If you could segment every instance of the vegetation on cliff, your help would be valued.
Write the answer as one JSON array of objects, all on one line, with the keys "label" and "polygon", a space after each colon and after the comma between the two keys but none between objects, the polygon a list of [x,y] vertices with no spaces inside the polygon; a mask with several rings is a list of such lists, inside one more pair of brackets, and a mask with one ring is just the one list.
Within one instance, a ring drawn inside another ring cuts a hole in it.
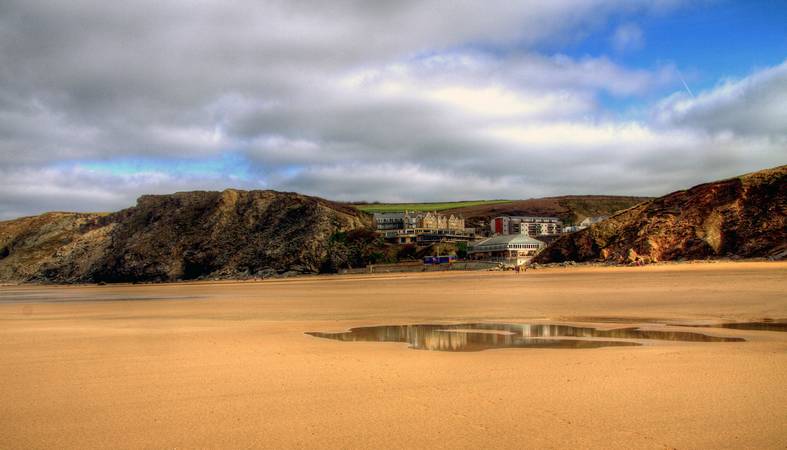
[{"label": "vegetation on cliff", "polygon": [[482,205],[502,204],[511,203],[511,200],[476,200],[474,201],[444,202],[410,203],[400,203],[360,202],[351,203],[351,205],[362,211],[369,213],[412,211],[426,212],[427,211],[442,211],[450,209],[464,208]]},{"label": "vegetation on cliff", "polygon": [[[226,190],[222,192],[188,192],[140,197],[136,206],[115,213],[100,214],[55,212],[0,222],[0,282],[123,282],[260,277],[339,271],[371,264],[419,259],[428,254],[462,254],[465,250],[462,244],[442,243],[426,248],[386,245],[373,229],[371,216],[352,206],[289,192]],[[469,226],[487,226],[489,218],[499,215],[555,215],[570,223],[588,216],[605,215],[621,210],[608,219],[583,231],[562,236],[537,257],[536,262],[589,261],[634,262],[734,256],[738,257],[787,256],[787,165],[722,181],[704,184],[658,198],[599,196],[570,196],[496,203],[477,203],[443,211],[465,215]]]},{"label": "vegetation on cliff", "polygon": [[135,207],[107,215],[60,213],[52,213],[0,223],[0,281],[94,282],[163,281],[205,278],[236,278],[293,273],[316,273],[327,267],[325,262],[337,258],[329,252],[333,235],[371,227],[371,217],[348,206],[313,197],[281,192],[226,190],[222,192],[185,192],[168,195],[142,196]]},{"label": "vegetation on cliff", "polygon": [[637,204],[652,199],[648,197],[617,196],[595,195],[570,195],[572,196],[551,197],[512,201],[504,203],[492,203],[471,205],[454,208],[442,211],[446,214],[459,214],[465,217],[467,227],[484,228],[488,227],[492,218],[499,216],[551,216],[560,218],[566,225],[578,223],[586,217],[612,215],[619,211],[629,208]]},{"label": "vegetation on cliff", "polygon": [[535,259],[539,263],[600,260],[613,262],[654,261],[724,257],[783,257],[787,249],[787,165],[721,181],[703,184],[637,205],[587,229],[561,237]]}]

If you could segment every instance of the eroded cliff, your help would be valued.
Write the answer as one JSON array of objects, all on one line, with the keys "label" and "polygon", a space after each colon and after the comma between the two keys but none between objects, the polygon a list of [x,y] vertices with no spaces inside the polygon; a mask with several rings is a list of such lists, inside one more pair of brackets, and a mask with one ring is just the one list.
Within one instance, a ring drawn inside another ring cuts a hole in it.
[{"label": "eroded cliff", "polygon": [[700,185],[639,204],[587,229],[561,237],[534,260],[540,263],[601,260],[614,262],[649,261],[663,261],[683,259],[700,259],[720,257],[783,257],[787,247],[787,165],[725,180]]},{"label": "eroded cliff", "polygon": [[0,223],[0,280],[16,282],[32,281],[71,282],[165,281],[204,278],[241,278],[247,276],[268,276],[290,272],[301,273],[316,273],[326,264],[330,240],[335,234],[371,227],[371,217],[353,208],[314,197],[282,192],[226,190],[222,192],[185,192],[168,195],[141,196],[135,207],[109,214],[50,213]]}]

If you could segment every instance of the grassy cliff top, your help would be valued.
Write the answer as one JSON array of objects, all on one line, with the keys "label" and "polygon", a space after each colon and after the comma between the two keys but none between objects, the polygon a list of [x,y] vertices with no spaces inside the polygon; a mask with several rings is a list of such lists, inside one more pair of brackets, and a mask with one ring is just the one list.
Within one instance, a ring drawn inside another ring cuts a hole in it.
[{"label": "grassy cliff top", "polygon": [[362,211],[370,213],[410,211],[438,211],[484,205],[512,203],[512,200],[476,200],[472,201],[443,202],[423,203],[355,203],[351,205]]}]

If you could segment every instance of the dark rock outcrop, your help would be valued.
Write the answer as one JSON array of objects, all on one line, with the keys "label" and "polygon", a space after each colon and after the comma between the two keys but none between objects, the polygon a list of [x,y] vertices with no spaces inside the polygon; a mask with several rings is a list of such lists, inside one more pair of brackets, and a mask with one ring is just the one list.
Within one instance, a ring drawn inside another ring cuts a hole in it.
[{"label": "dark rock outcrop", "polygon": [[541,263],[569,261],[604,261],[622,263],[637,261],[664,261],[684,259],[701,259],[723,257],[782,257],[787,249],[787,165],[725,180],[699,185],[684,191],[680,191],[637,205],[587,229],[561,237],[541,253],[534,262]]},{"label": "dark rock outcrop", "polygon": [[316,273],[326,266],[331,238],[337,234],[371,227],[371,217],[353,208],[314,197],[271,191],[250,191],[226,190],[222,192],[185,192],[168,195],[150,195],[141,197],[135,207],[109,214],[49,213],[0,223],[0,281],[95,282],[169,281],[203,278],[238,278],[289,273]]}]

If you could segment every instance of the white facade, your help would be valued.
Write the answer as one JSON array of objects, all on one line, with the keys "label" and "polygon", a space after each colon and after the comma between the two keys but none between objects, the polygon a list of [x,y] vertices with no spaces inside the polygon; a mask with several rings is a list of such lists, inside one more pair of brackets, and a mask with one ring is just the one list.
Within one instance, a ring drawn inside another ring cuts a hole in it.
[{"label": "white facade", "polygon": [[522,235],[529,236],[556,235],[561,233],[562,229],[562,222],[556,217],[515,216],[501,216],[493,219],[489,225],[493,234],[508,235]]},{"label": "white facade", "polygon": [[600,222],[608,218],[608,216],[595,216],[591,217],[587,217],[580,222],[579,226],[584,227],[588,227],[595,224]]},{"label": "white facade", "polygon": [[515,235],[498,235],[470,245],[468,252],[472,259],[503,262],[508,264],[517,265],[523,265],[528,263],[547,245],[543,242],[521,234]]}]

